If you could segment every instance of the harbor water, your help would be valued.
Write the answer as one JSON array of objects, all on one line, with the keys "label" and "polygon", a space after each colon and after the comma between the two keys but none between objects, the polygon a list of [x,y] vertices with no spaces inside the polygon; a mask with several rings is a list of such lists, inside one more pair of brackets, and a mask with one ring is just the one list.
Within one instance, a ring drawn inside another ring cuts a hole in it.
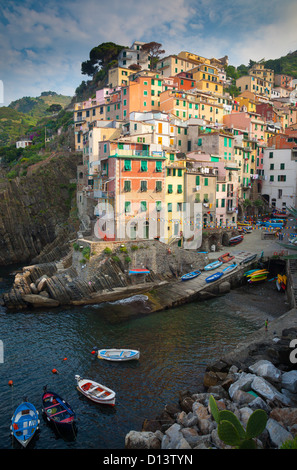
[{"label": "harbor water", "polygon": [[[140,431],[144,419],[153,419],[162,412],[166,404],[177,404],[179,391],[188,389],[194,392],[203,379],[206,365],[222,356],[246,338],[249,334],[263,326],[265,317],[271,318],[286,311],[285,296],[280,294],[270,282],[250,289],[247,285],[224,296],[202,302],[195,302],[161,312],[126,319],[126,314],[139,308],[146,300],[145,296],[137,296],[117,302],[81,307],[67,307],[44,310],[8,311],[0,306],[0,339],[3,346],[3,360],[0,366],[0,449],[9,449],[16,445],[10,437],[11,418],[14,410],[25,398],[34,404],[40,413],[40,431],[31,446],[38,449],[123,449],[125,445],[125,435],[132,430]],[[44,421],[41,414],[41,398],[44,386],[60,395],[71,404],[77,415],[77,429],[73,436],[61,436]],[[116,392],[116,405],[112,407],[95,404],[77,392],[75,374],[102,383]],[[107,362],[92,354],[94,347],[103,348],[121,347],[140,349],[140,360],[123,363]],[[12,276],[3,271],[0,283],[0,293],[8,290],[13,280]]]}]

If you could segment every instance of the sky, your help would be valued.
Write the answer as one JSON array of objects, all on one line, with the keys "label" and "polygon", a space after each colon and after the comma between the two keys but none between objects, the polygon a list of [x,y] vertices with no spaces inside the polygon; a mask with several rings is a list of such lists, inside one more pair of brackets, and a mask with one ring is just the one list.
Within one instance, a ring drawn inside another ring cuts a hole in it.
[{"label": "sky", "polygon": [[100,0],[0,0],[0,106],[8,106],[11,102],[24,96],[39,97],[41,92],[50,90],[60,94],[72,96],[82,81],[90,78],[81,74],[81,63],[89,59],[89,53],[92,48],[104,42],[111,42],[130,47],[135,40],[147,42],[155,41],[161,43],[166,55],[177,54],[182,51],[188,51],[208,58],[228,56],[230,65],[248,64],[250,60],[275,59],[297,50],[297,0],[110,0],[106,1]]}]

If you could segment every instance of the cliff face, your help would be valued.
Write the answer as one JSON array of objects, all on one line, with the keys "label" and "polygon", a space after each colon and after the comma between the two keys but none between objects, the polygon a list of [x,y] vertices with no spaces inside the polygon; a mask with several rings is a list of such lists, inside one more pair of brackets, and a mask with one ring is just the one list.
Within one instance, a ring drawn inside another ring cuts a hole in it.
[{"label": "cliff face", "polygon": [[[49,245],[52,251],[55,247],[55,240],[59,239],[59,243],[64,242],[70,237],[75,238],[77,228],[75,218],[71,218],[71,201],[75,192],[75,186],[70,183],[70,179],[76,179],[76,167],[80,160],[80,156],[73,154],[57,155],[44,161],[39,165],[35,165],[26,176],[2,183],[0,189],[0,265],[19,264],[31,262]],[[63,253],[59,252],[59,259]]]}]

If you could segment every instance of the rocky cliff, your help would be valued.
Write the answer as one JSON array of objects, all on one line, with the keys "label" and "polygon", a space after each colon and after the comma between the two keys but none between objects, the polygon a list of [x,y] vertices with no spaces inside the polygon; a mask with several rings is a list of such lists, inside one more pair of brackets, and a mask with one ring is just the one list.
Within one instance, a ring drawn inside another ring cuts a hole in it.
[{"label": "rocky cliff", "polygon": [[72,203],[75,192],[75,185],[70,181],[76,178],[76,168],[81,156],[69,153],[71,154],[57,154],[34,166],[26,176],[16,178],[10,181],[2,179],[0,187],[0,265],[31,263],[34,259],[41,263],[40,255],[45,248],[49,246],[52,256],[47,252],[45,261],[51,261],[55,258],[59,259],[66,254],[66,243],[71,237],[75,239],[78,222],[72,210]]}]

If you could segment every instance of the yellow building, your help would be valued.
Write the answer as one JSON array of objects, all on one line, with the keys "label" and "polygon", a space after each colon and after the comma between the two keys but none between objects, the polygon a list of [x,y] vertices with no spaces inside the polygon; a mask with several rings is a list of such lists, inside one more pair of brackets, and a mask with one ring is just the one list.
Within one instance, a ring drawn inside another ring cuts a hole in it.
[{"label": "yellow building", "polygon": [[193,80],[195,80],[197,89],[204,91],[222,95],[223,93],[223,84],[219,80],[219,76],[218,67],[212,66],[206,64],[202,64],[192,69]]},{"label": "yellow building", "polygon": [[238,96],[237,96],[235,100],[239,105],[241,109],[243,105],[244,106],[245,106],[247,112],[256,113],[256,101],[250,97],[245,96],[242,94]]},{"label": "yellow building", "polygon": [[135,71],[127,68],[121,67],[115,67],[108,70],[108,82],[110,87],[112,88],[125,85],[128,85],[129,81],[129,77],[130,75],[135,73]]},{"label": "yellow building", "polygon": [[188,71],[193,68],[193,63],[188,60],[177,55],[170,55],[159,60],[157,63],[156,69],[160,76],[169,77],[175,76],[179,73]]},{"label": "yellow building", "polygon": [[273,85],[272,83],[265,80],[266,79],[259,78],[255,76],[250,75],[246,75],[241,77],[236,80],[236,85],[238,88],[240,92],[249,91],[254,93],[258,95],[263,95],[269,97],[271,96],[271,93]]},{"label": "yellow building", "polygon": [[260,63],[257,63],[253,65],[249,71],[249,75],[251,75],[271,83],[273,87],[274,81],[274,71],[271,69],[266,69],[264,65]]},{"label": "yellow building", "polygon": [[189,62],[193,64],[193,68],[194,67],[201,64],[209,64],[211,63],[209,59],[203,57],[196,54],[185,51],[183,51],[178,54],[178,58],[189,61]]},{"label": "yellow building", "polygon": [[173,238],[179,237],[180,233],[183,229],[183,223],[182,219],[183,213],[183,204],[185,201],[184,175],[186,170],[186,160],[177,160],[175,154],[173,153],[166,152],[167,159],[165,165],[165,183],[166,187],[165,192],[165,211],[167,219],[164,228],[164,237],[166,242],[168,242]]}]

